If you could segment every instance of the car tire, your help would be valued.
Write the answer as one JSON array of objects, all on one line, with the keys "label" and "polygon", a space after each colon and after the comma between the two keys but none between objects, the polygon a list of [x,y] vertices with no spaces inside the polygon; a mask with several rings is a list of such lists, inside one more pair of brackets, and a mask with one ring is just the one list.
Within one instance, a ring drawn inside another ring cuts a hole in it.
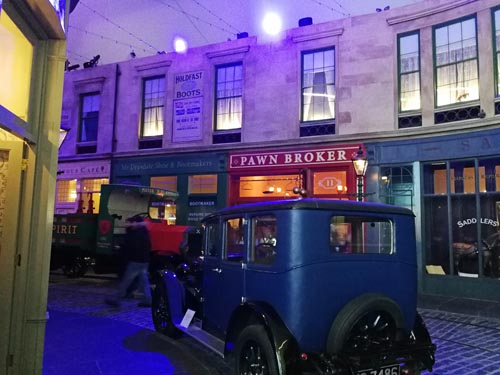
[{"label": "car tire", "polygon": [[399,307],[393,300],[382,295],[372,294],[366,294],[352,300],[343,307],[337,315],[331,327],[328,338],[327,347],[328,353],[334,354],[368,352],[375,352],[383,349],[396,339],[398,334],[404,326],[403,316]]},{"label": "car tire", "polygon": [[236,341],[234,360],[236,374],[252,374],[273,375],[278,374],[278,370],[275,352],[268,335],[263,326],[259,325],[251,325],[242,330]]},{"label": "car tire", "polygon": [[156,285],[153,292],[152,299],[152,318],[154,326],[156,331],[164,335],[174,338],[179,337],[181,333],[176,327],[172,321],[169,302],[167,293],[164,283],[157,279]]}]

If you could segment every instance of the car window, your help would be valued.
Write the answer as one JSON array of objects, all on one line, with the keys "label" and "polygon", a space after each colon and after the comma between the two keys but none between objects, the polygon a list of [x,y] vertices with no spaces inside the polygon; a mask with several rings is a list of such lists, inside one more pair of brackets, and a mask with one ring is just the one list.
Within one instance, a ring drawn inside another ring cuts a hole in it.
[{"label": "car window", "polygon": [[206,223],[205,233],[206,237],[206,242],[207,256],[212,257],[217,257],[220,253],[219,227],[219,223],[217,219]]},{"label": "car window", "polygon": [[244,243],[243,239],[244,235],[244,218],[239,217],[225,220],[224,223],[225,229],[224,233],[225,237],[225,260],[235,262],[241,262],[244,258],[245,253],[244,248]]},{"label": "car window", "polygon": [[277,221],[275,215],[267,215],[263,216],[257,216],[252,218],[251,241],[252,246],[251,257],[251,262],[259,264],[272,264],[274,261],[276,256],[277,238]]},{"label": "car window", "polygon": [[394,232],[393,223],[390,219],[364,216],[332,216],[330,223],[330,245],[333,252],[349,254],[351,253],[362,254],[394,254]]}]

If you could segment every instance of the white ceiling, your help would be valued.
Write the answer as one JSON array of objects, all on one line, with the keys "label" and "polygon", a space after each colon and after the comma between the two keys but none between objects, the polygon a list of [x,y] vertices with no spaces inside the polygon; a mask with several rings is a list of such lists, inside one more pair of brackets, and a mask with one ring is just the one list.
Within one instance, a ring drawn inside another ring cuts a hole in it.
[{"label": "white ceiling", "polygon": [[191,47],[216,43],[236,38],[237,32],[248,32],[251,37],[263,35],[261,23],[266,11],[274,11],[281,15],[283,22],[283,29],[298,27],[298,20],[305,17],[312,17],[315,24],[330,20],[374,12],[387,6],[393,8],[419,2],[423,0],[81,0],[70,15],[68,36],[67,55],[71,64],[80,64],[91,59],[96,55],[100,55],[99,65],[130,59],[130,54],[133,50],[137,57],[149,56],[161,51],[173,51],[172,42],[175,36],[183,36]]}]

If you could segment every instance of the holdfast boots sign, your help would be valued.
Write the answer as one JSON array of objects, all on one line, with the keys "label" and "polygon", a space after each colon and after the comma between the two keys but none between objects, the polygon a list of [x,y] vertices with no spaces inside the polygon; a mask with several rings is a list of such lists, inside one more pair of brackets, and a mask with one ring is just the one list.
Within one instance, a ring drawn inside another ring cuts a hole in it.
[{"label": "holdfast boots sign", "polygon": [[174,86],[173,119],[173,131],[172,142],[184,142],[202,139],[202,112],[204,75],[203,71],[182,73],[174,75]]}]

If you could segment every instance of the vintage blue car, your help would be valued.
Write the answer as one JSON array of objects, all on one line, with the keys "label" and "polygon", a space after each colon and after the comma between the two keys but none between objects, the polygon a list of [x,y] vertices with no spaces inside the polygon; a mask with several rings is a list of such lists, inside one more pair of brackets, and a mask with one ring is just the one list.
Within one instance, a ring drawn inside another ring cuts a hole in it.
[{"label": "vintage blue car", "polygon": [[190,248],[186,254],[186,262],[174,269],[161,270],[153,293],[152,317],[157,331],[172,336],[185,332],[229,360],[238,374],[343,374],[376,375],[418,374],[425,369],[432,371],[435,349],[425,325],[417,312],[417,273],[414,216],[410,210],[388,205],[336,200],[305,199],[301,199],[232,206],[209,215],[204,219],[202,249]]}]

